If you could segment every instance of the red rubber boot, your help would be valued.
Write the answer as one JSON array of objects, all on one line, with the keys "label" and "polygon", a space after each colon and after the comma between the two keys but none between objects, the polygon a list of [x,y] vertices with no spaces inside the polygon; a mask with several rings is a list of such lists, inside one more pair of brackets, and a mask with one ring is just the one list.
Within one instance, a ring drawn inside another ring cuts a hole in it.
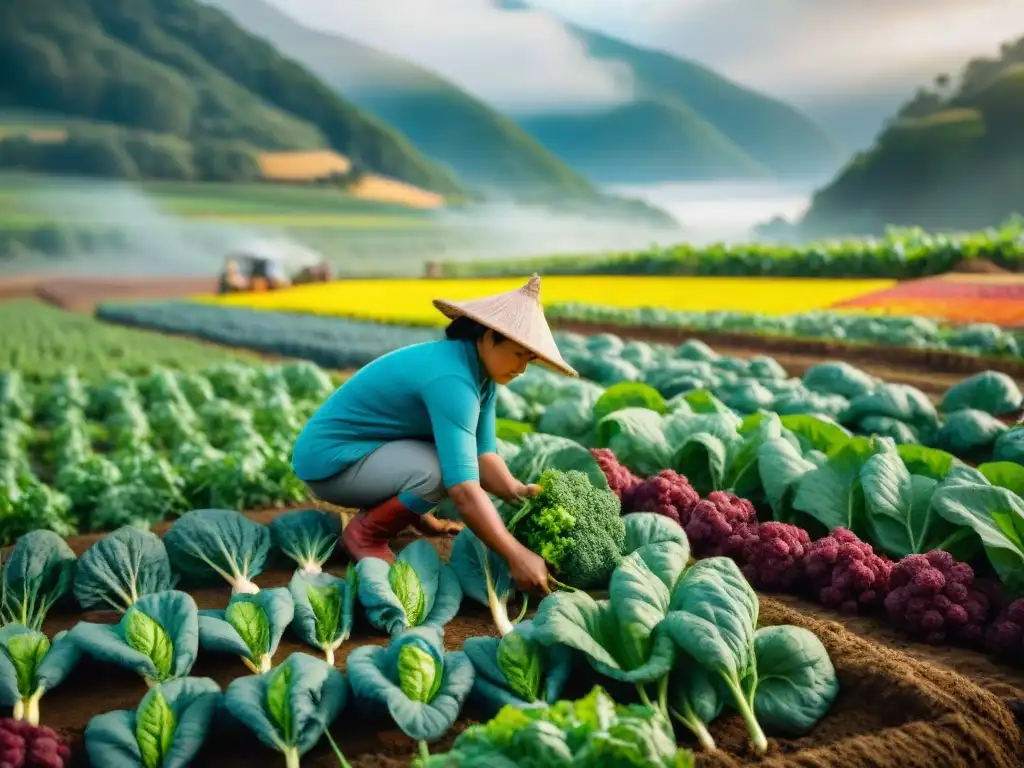
[{"label": "red rubber boot", "polygon": [[389,546],[389,541],[411,524],[417,523],[419,516],[404,506],[398,499],[394,497],[371,509],[361,512],[347,524],[342,534],[342,543],[355,563],[366,557],[376,557],[392,564],[395,560],[395,556]]}]

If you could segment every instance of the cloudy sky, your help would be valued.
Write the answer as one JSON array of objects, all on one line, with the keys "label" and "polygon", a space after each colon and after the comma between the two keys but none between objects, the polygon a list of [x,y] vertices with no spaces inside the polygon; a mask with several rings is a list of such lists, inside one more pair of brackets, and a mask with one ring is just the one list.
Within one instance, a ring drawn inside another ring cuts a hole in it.
[{"label": "cloudy sky", "polygon": [[[843,110],[868,102],[882,115],[940,71],[956,72],[969,57],[995,54],[1001,42],[1024,36],[1024,0],[533,0],[534,6],[558,13],[577,23],[700,61],[732,78],[841,122]],[[517,113],[609,105],[629,99],[629,76],[614,65],[589,59],[581,46],[547,13],[502,11],[499,0],[271,0],[275,5],[308,25],[349,36],[430,67],[498,107]]]}]

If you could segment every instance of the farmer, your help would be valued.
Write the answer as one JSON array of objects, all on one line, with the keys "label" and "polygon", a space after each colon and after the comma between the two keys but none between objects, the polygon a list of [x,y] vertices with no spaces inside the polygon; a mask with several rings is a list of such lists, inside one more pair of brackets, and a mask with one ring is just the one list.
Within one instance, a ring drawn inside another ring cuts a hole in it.
[{"label": "farmer", "polygon": [[394,562],[389,541],[411,524],[427,535],[461,530],[461,523],[440,520],[429,512],[447,495],[462,519],[481,541],[506,562],[518,589],[548,592],[548,571],[543,559],[523,546],[508,532],[487,493],[512,503],[539,492],[538,485],[526,486],[513,477],[496,451],[496,386],[509,383],[536,361],[569,376],[579,375],[560,357],[539,301],[540,278],[535,274],[525,286],[511,292],[464,302],[435,299],[433,305],[451,320],[443,340],[408,346],[378,358],[352,376],[312,416],[297,439],[293,455],[294,471],[315,496],[331,504],[361,510],[345,529],[341,540],[354,560],[372,556]]}]

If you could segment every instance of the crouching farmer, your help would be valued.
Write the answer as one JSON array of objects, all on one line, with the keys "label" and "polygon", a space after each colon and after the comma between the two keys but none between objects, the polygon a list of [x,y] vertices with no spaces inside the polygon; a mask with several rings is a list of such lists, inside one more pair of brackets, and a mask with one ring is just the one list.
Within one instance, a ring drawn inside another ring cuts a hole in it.
[{"label": "crouching farmer", "polygon": [[495,386],[509,383],[535,360],[567,375],[578,375],[559,355],[539,300],[540,279],[535,275],[524,287],[511,292],[467,302],[436,300],[432,304],[451,320],[443,340],[409,346],[380,357],[357,372],[330,397],[309,420],[295,443],[292,467],[315,496],[331,504],[361,510],[345,529],[341,540],[354,561],[368,556],[394,561],[389,541],[410,525],[429,535],[457,531],[463,524],[440,520],[430,513],[447,494],[462,519],[484,544],[507,562],[518,589],[548,592],[548,569],[543,559],[523,546],[509,533],[487,493],[511,502],[536,494],[539,487],[524,485],[513,477],[496,451]]}]

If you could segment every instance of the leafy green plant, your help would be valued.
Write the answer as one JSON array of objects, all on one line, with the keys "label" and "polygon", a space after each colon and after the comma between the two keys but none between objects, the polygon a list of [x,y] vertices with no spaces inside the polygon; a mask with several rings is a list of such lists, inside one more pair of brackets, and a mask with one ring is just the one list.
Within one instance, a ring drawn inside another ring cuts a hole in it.
[{"label": "leafy green plant", "polygon": [[689,542],[684,531],[676,522],[661,514],[641,512],[635,512],[623,516],[624,529],[625,533],[622,553],[624,557],[632,554],[643,547],[650,545],[668,542],[676,544],[685,549],[688,558],[689,548]]},{"label": "leafy green plant", "polygon": [[303,641],[323,652],[328,664],[334,665],[335,651],[350,637],[354,616],[354,607],[356,596],[356,569],[350,566],[347,579],[341,579],[326,573],[309,574],[297,569],[288,586],[294,602],[294,615],[293,628]]},{"label": "leafy green plant", "polygon": [[0,624],[17,623],[31,630],[40,630],[50,609],[70,592],[77,564],[77,558],[64,539],[53,531],[39,530],[23,534],[16,542],[0,573]]},{"label": "leafy green plant", "polygon": [[533,623],[525,620],[501,638],[485,637],[467,638],[462,647],[475,671],[473,694],[495,711],[508,704],[522,707],[554,703],[560,698],[572,668],[572,659],[570,649],[562,645],[544,646],[533,639]]},{"label": "leafy green plant", "polygon": [[596,600],[585,592],[557,593],[543,599],[533,620],[534,636],[539,643],[548,646],[563,644],[583,654],[598,673],[615,680],[635,685],[646,704],[645,686],[652,683],[664,688],[675,659],[675,648],[670,637],[659,628],[669,612],[672,591],[685,569],[689,555],[688,547],[676,542],[668,541],[641,547],[624,558],[611,575],[608,600]]},{"label": "leafy green plant", "polygon": [[693,768],[693,756],[690,751],[677,746],[670,722],[660,710],[638,705],[619,705],[598,685],[587,696],[577,701],[559,701],[551,705],[523,709],[507,704],[489,722],[470,726],[461,733],[447,753],[431,755],[424,748],[412,764],[416,768],[454,768],[458,766],[490,766],[494,768],[512,768],[516,766],[544,766],[548,768]]},{"label": "leafy green plant", "polygon": [[143,597],[173,589],[179,579],[172,572],[166,549],[161,539],[154,534],[125,526],[107,534],[90,547],[79,559],[73,587],[75,597],[84,609],[112,609],[123,613]]},{"label": "leafy green plant", "polygon": [[363,558],[355,566],[358,596],[372,625],[393,635],[417,626],[444,626],[456,616],[462,599],[462,591],[458,578],[449,566],[441,561],[436,550],[428,540],[420,539],[401,550],[393,564],[374,557]]},{"label": "leafy green plant", "polygon": [[187,768],[199,752],[208,734],[218,706],[222,699],[220,687],[211,679],[190,677],[164,683],[151,689],[143,698],[135,710],[118,710],[94,716],[89,720],[84,733],[85,748],[91,765],[113,768]]},{"label": "leafy green plant", "polygon": [[123,667],[141,675],[149,685],[187,677],[198,655],[199,615],[195,600],[186,593],[178,591],[166,591],[140,597],[125,613],[116,626],[81,621],[70,631],[70,637],[82,652],[100,661]]},{"label": "leafy green plant", "polygon": [[453,543],[449,564],[458,579],[465,596],[489,608],[495,626],[501,635],[505,635],[513,630],[515,624],[524,617],[528,606],[527,594],[522,594],[522,608],[517,620],[509,619],[508,605],[516,593],[506,562],[483,544],[469,528],[464,528],[456,537]]},{"label": "leafy green plant", "polygon": [[233,593],[256,593],[260,588],[251,581],[262,572],[271,546],[271,534],[267,527],[250,520],[238,511],[221,509],[201,509],[188,512],[180,517],[167,532],[163,539],[171,562],[176,571],[193,583],[209,583],[211,578],[221,577],[231,585]]},{"label": "leafy green plant", "polygon": [[212,652],[238,655],[251,672],[259,674],[271,669],[273,656],[287,627],[291,624],[294,616],[294,602],[289,588],[274,588],[260,591],[256,594],[233,594],[225,610],[212,609],[200,611],[198,621],[198,641],[201,648]]},{"label": "leafy green plant", "polygon": [[276,517],[269,525],[272,541],[277,548],[298,565],[302,571],[312,574],[322,573],[322,566],[329,559],[337,544],[341,531],[341,523],[339,515],[314,509],[292,511]]},{"label": "leafy green plant", "polygon": [[304,653],[293,653],[277,667],[262,674],[238,678],[227,687],[223,706],[233,718],[253,732],[261,742],[284,755],[286,768],[298,768],[302,757],[316,744],[348,702],[348,688],[344,676],[322,660]]},{"label": "leafy green plant", "polygon": [[368,705],[386,708],[394,722],[409,738],[431,741],[441,738],[456,720],[474,684],[474,668],[464,652],[444,652],[441,628],[435,627],[418,627],[392,637],[388,647],[363,646],[351,651],[346,662],[349,681],[357,698]]},{"label": "leafy green plant", "polygon": [[768,748],[765,735],[754,714],[754,698],[758,683],[758,672],[754,648],[754,635],[759,609],[758,598],[732,559],[713,557],[699,561],[686,571],[671,597],[670,611],[664,621],[665,631],[674,643],[710,674],[716,684],[723,685],[729,702],[743,718],[756,751],[763,753]]},{"label": "leafy green plant", "polygon": [[0,629],[0,704],[13,708],[13,717],[18,720],[24,720],[33,725],[40,725],[40,701],[45,693],[60,685],[77,664],[80,658],[80,651],[67,632],[57,633],[52,642],[42,633],[18,624],[8,624]]}]

